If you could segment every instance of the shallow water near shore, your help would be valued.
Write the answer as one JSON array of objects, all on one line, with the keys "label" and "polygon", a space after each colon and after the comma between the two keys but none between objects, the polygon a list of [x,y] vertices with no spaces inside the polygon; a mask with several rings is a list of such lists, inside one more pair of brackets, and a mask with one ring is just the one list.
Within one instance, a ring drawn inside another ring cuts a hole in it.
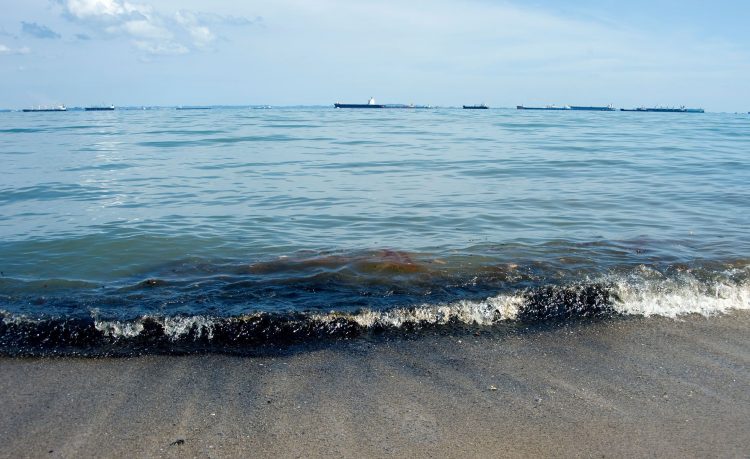
[{"label": "shallow water near shore", "polygon": [[750,164],[750,119],[745,115],[621,113],[418,110],[351,111],[325,108],[221,109],[194,111],[169,110],[1,114],[0,147],[3,167],[0,191],[0,353],[17,355],[233,351],[261,346],[367,336],[372,333],[440,327],[478,327],[636,315],[676,317],[692,313],[710,315],[750,308]]}]

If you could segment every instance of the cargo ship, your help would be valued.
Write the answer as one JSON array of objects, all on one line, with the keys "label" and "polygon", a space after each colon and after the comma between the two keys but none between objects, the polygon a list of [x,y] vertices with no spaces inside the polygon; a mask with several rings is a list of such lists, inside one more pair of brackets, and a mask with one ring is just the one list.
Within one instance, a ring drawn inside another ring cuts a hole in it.
[{"label": "cargo ship", "polygon": [[377,108],[386,108],[386,105],[380,104],[376,104],[375,100],[372,96],[366,104],[352,104],[335,102],[334,107],[336,108],[370,108],[368,109]]},{"label": "cargo ship", "polygon": [[359,104],[341,103],[337,102],[333,104],[335,108],[344,108],[367,109],[430,109],[434,107],[427,105],[403,104],[377,104],[374,98],[371,97],[367,104]]},{"label": "cargo ship", "polygon": [[108,106],[95,106],[85,107],[84,110],[87,111],[111,111],[115,110],[115,106],[114,105],[110,105]]},{"label": "cargo ship", "polygon": [[687,108],[683,106],[678,108],[670,107],[640,107],[629,109],[622,108],[619,110],[626,112],[646,112],[669,113],[704,113],[704,110],[701,108]]},{"label": "cargo ship", "polygon": [[476,105],[463,105],[463,109],[488,109],[489,107],[485,104],[480,104]]},{"label": "cargo ship", "polygon": [[571,111],[572,110],[585,111],[616,111],[616,107],[615,109],[612,105],[609,105],[605,106],[570,106]]},{"label": "cargo ship", "polygon": [[554,111],[567,110],[571,110],[571,107],[566,105],[562,106],[548,105],[544,107],[529,107],[521,105],[518,105],[516,108],[519,110],[547,110]]},{"label": "cargo ship", "polygon": [[23,108],[22,112],[58,112],[67,111],[67,107],[64,105],[58,105],[60,106],[52,107],[40,107],[24,109]]},{"label": "cargo ship", "polygon": [[381,107],[383,108],[394,109],[428,109],[433,107],[426,105],[403,104],[385,104]]}]

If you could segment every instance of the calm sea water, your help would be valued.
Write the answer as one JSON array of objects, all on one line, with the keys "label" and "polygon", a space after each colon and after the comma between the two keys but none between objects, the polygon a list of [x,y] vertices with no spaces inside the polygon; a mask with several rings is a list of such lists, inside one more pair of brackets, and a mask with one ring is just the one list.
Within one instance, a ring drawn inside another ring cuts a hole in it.
[{"label": "calm sea water", "polygon": [[596,112],[534,112],[510,110],[339,110],[331,108],[172,110],[0,114],[0,346],[5,350],[90,346],[160,336],[162,347],[178,341],[254,344],[280,334],[285,338],[361,332],[363,328],[455,323],[491,325],[501,321],[606,314],[678,314],[750,307],[750,119],[748,115]]}]

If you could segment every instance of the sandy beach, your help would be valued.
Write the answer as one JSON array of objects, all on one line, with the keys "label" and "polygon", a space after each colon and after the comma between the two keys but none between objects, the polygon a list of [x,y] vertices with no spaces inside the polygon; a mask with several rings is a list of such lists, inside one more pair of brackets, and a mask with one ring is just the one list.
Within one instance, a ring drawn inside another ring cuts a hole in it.
[{"label": "sandy beach", "polygon": [[2,457],[473,457],[581,456],[614,457],[741,457],[750,453],[750,313],[739,312],[712,318],[693,316],[684,319],[632,318],[514,331],[483,331],[479,334],[430,335],[415,339],[354,340],[313,349],[291,349],[271,355],[251,357],[212,355],[85,359],[69,358],[3,358],[0,362],[0,432]]}]

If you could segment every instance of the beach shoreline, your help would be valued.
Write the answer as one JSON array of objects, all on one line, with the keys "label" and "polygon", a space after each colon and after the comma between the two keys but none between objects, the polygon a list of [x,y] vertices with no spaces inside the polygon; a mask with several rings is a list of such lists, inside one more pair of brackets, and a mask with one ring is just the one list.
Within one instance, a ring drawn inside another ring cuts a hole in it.
[{"label": "beach shoreline", "polygon": [[711,317],[692,315],[677,319],[634,317],[565,324],[509,333],[480,329],[478,333],[427,334],[418,338],[340,341],[312,349],[297,348],[255,357],[212,354],[121,358],[0,358],[0,432],[3,457],[323,457],[383,457],[667,456],[672,457],[741,456],[750,451],[750,369],[750,312],[738,311]]}]

